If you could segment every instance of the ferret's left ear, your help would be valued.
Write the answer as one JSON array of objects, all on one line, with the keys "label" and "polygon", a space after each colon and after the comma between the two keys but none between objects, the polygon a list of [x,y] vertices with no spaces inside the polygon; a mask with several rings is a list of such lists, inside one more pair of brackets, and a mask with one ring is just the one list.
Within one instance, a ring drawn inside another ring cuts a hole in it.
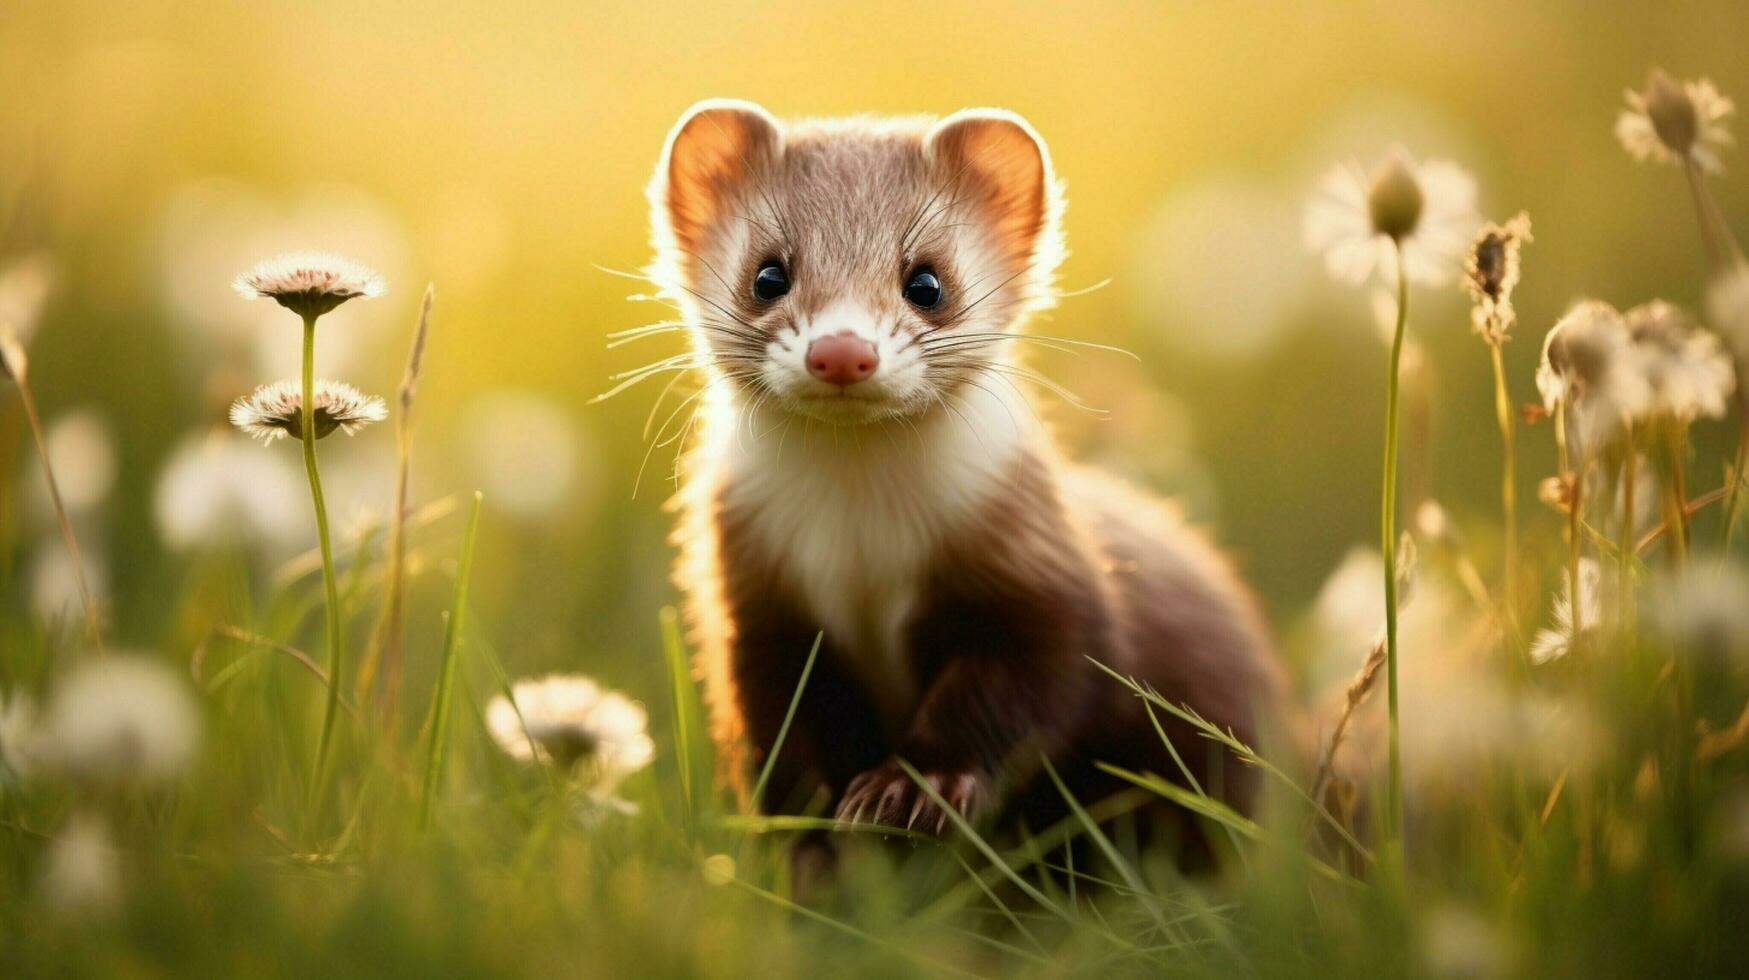
[{"label": "ferret's left ear", "polygon": [[1000,109],[969,109],[948,116],[931,129],[925,140],[925,150],[943,177],[965,188],[961,199],[973,202],[982,212],[1016,268],[1036,264],[1054,265],[1058,252],[1056,225],[1059,197],[1048,151],[1039,134],[1019,115]]}]

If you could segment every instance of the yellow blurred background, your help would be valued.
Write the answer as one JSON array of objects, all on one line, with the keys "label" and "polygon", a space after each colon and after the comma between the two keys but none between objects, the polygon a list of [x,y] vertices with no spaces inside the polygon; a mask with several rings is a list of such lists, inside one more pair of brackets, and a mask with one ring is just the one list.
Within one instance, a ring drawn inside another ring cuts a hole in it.
[{"label": "yellow blurred background", "polygon": [[[608,351],[606,334],[662,317],[661,307],[624,301],[640,285],[603,270],[636,270],[648,257],[644,184],[669,124],[697,98],[754,98],[779,115],[927,112],[993,104],[1022,112],[1046,136],[1070,196],[1065,289],[1110,284],[1064,302],[1041,331],[1129,346],[1143,361],[1049,355],[1038,365],[1114,416],[1103,422],[1051,407],[1076,449],[1184,499],[1236,552],[1280,622],[1304,606],[1348,547],[1373,537],[1384,358],[1368,293],[1330,282],[1299,241],[1303,201],[1329,164],[1401,143],[1419,155],[1454,159],[1478,176],[1485,215],[1532,214],[1517,338],[1508,351],[1516,397],[1527,402],[1540,335],[1572,299],[1589,294],[1626,306],[1657,295],[1697,307],[1702,255],[1677,172],[1633,164],[1610,135],[1623,92],[1655,65],[1749,98],[1749,6],[1739,2],[1169,3],[502,3],[13,2],[0,8],[0,263],[46,255],[58,274],[31,344],[39,395],[51,420],[85,408],[106,427],[117,461],[113,493],[82,528],[102,563],[119,634],[139,645],[187,639],[171,598],[199,564],[165,538],[159,483],[172,455],[220,421],[227,399],[291,367],[295,321],[236,298],[229,281],[255,259],[288,247],[336,248],[385,272],[391,292],[324,321],[324,368],[375,393],[393,392],[423,284],[438,288],[433,333],[419,407],[416,490],[422,501],[483,487],[489,501],[477,595],[503,655],[524,669],[653,650],[654,611],[667,600],[664,499],[672,447],[658,447],[637,499],[631,496],[656,383],[593,406],[609,375],[679,349],[673,337]],[[1411,427],[1410,493],[1433,493],[1458,514],[1493,520],[1498,463],[1487,362],[1455,289],[1417,292],[1410,325],[1430,369],[1425,428]],[[323,449],[338,471],[357,465],[357,506],[382,508],[392,436],[386,425]],[[10,521],[6,603],[21,606],[43,526],[26,512]],[[1553,459],[1546,429],[1522,438],[1525,494]],[[1749,204],[1734,160],[1717,190],[1727,215]],[[11,487],[25,487],[33,460],[13,442]],[[1716,423],[1699,435],[1703,450],[1727,441]],[[1525,522],[1550,522],[1529,503]]]}]

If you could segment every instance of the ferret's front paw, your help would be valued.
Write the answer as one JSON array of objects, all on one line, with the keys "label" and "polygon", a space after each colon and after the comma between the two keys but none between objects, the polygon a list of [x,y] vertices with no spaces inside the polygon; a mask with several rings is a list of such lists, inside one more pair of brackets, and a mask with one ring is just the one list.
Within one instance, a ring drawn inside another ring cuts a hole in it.
[{"label": "ferret's front paw", "polygon": [[[851,781],[837,809],[836,818],[842,821],[916,830],[942,835],[949,825],[949,818],[911,777],[892,760],[865,772]],[[927,771],[920,774],[932,790],[965,819],[974,823],[983,815],[989,805],[991,793],[988,780],[980,774],[964,771]]]}]

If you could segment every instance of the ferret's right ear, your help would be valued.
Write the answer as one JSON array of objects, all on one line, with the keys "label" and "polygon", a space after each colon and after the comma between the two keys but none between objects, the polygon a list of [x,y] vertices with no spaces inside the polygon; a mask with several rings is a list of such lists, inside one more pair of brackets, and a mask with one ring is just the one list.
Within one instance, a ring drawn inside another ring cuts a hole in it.
[{"label": "ferret's right ear", "polygon": [[782,151],[782,134],[778,122],[759,105],[741,100],[715,99],[700,101],[683,114],[670,133],[650,189],[656,219],[665,223],[678,247],[695,251],[707,230],[733,208],[735,199],[748,181],[760,171],[773,165]]}]

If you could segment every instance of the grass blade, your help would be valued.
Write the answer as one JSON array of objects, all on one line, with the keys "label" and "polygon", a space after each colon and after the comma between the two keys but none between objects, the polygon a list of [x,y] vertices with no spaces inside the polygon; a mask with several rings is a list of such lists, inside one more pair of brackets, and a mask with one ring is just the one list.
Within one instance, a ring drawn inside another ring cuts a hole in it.
[{"label": "grass blade", "polygon": [[823,632],[817,634],[800,676],[792,698],[771,749],[762,767],[760,775],[754,787],[752,798],[754,805],[758,806],[797,710],[823,640]]},{"label": "grass blade", "polygon": [[479,523],[482,495],[476,491],[470,512],[459,561],[450,614],[447,622],[437,687],[433,702],[429,742],[419,807],[418,824],[421,830],[428,828],[433,801],[446,757],[449,705],[453,695],[454,677],[461,633],[465,625],[466,601]]}]

